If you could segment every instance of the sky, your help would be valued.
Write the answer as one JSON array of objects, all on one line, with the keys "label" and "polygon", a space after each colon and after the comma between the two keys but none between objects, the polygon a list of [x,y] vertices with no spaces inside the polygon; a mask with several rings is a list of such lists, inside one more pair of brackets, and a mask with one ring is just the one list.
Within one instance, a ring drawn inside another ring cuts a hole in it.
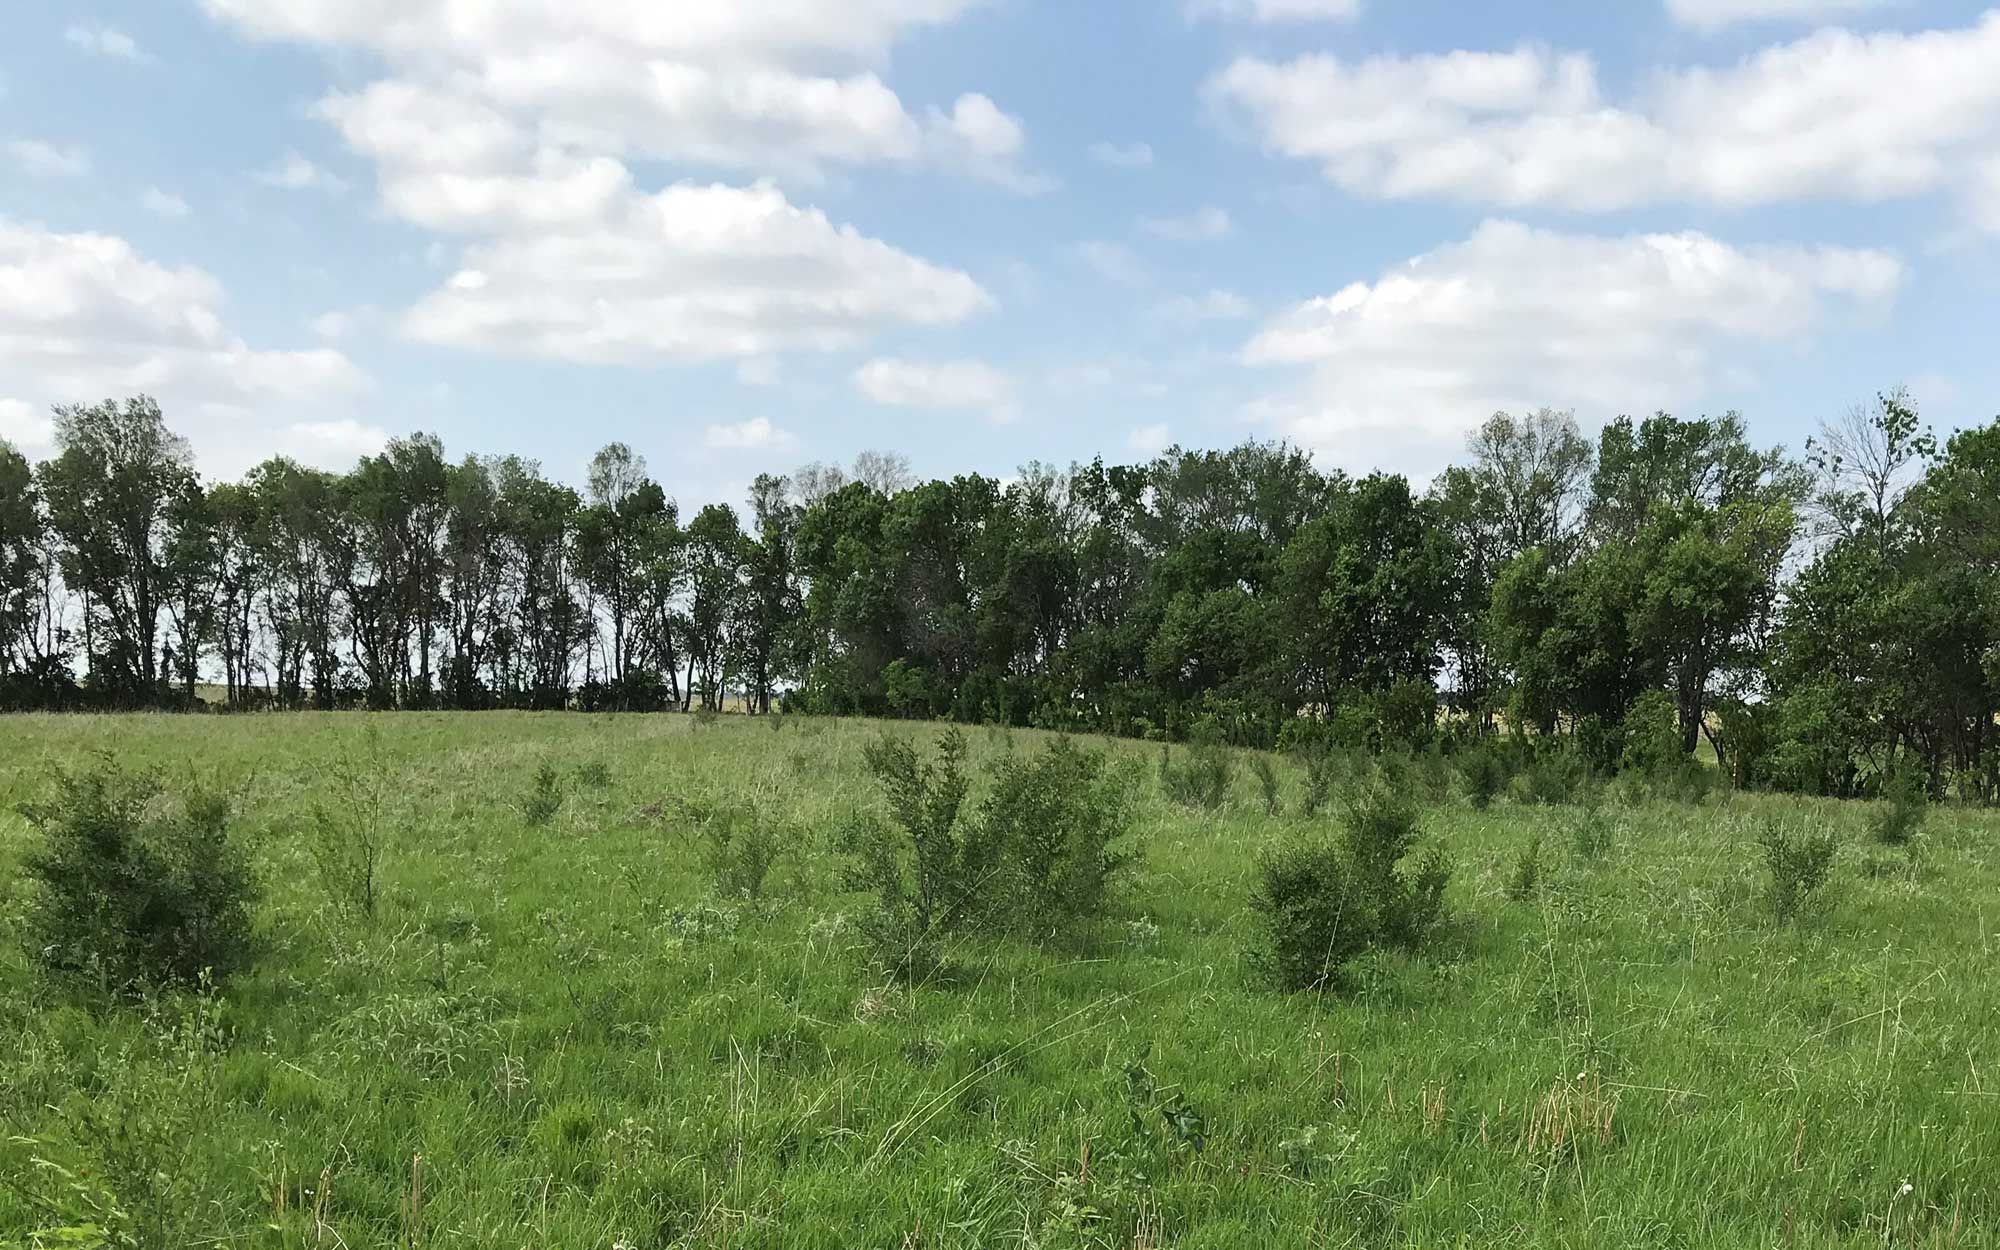
[{"label": "sky", "polygon": [[1901,385],[1940,432],[1990,421],[2000,397],[2000,9],[1931,0],[737,0],[9,0],[0,56],[0,434],[34,458],[51,451],[53,405],[153,393],[208,475],[230,478],[274,453],[338,469],[397,435],[437,432],[450,453],[522,453],[570,482],[604,442],[627,441],[683,504],[739,500],[755,474],[885,448],[933,477],[1278,438],[1309,448],[1323,468],[1430,475],[1462,456],[1466,433],[1497,410],[1571,409],[1589,431],[1616,415],[1743,413],[1758,440],[1797,448],[1821,420]]}]

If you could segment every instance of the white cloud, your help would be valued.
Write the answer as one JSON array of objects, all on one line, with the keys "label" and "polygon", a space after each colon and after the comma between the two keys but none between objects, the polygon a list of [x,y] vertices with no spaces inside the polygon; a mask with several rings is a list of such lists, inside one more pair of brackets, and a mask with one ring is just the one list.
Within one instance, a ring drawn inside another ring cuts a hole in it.
[{"label": "white cloud", "polygon": [[336,193],[344,191],[347,186],[345,181],[320,167],[294,151],[288,151],[283,158],[272,165],[256,172],[253,176],[259,183],[286,190],[320,190]]},{"label": "white cloud", "polygon": [[1269,23],[1315,21],[1349,21],[1359,17],[1362,8],[1361,0],[1188,0],[1187,11],[1191,18],[1213,17]]},{"label": "white cloud", "polygon": [[1307,301],[1265,324],[1243,350],[1246,364],[1308,366],[1309,377],[1297,390],[1259,402],[1251,414],[1279,424],[1282,432],[1352,468],[1384,463],[1432,470],[1459,449],[1464,432],[1498,409],[1573,408],[1596,417],[1672,406],[1698,397],[1738,344],[1756,344],[1760,352],[1805,343],[1834,307],[1879,308],[1893,298],[1904,273],[1899,260],[1884,253],[1827,248],[1734,248],[1699,233],[1605,237],[1559,233],[1493,220],[1468,237],[1326,297]]},{"label": "white cloud", "polygon": [[799,179],[815,178],[824,166],[932,162],[1024,191],[1046,185],[1022,167],[1025,143],[1019,122],[982,95],[961,95],[949,106],[914,114],[876,72],[899,37],[951,21],[981,0],[738,0],[724,5],[660,5],[641,0],[468,6],[455,0],[202,0],[210,13],[255,37],[372,49],[390,62],[392,84],[436,90],[497,111],[531,128],[551,143],[609,157],[680,161]]},{"label": "white cloud", "polygon": [[45,409],[39,409],[24,401],[0,398],[0,439],[25,452],[42,453],[52,447],[54,434],[53,420]]},{"label": "white cloud", "polygon": [[1090,158],[1101,164],[1119,168],[1144,168],[1154,163],[1154,152],[1149,143],[1139,142],[1121,146],[1107,141],[1099,141],[1091,145],[1087,151]]},{"label": "white cloud", "polygon": [[315,337],[328,341],[337,341],[351,336],[359,326],[362,318],[360,314],[354,311],[334,309],[320,314],[311,319],[308,326]]},{"label": "white cloud", "polygon": [[218,311],[224,296],[215,278],[194,267],[171,268],[146,259],[121,238],[97,234],[65,234],[0,218],[0,398],[14,422],[55,405],[144,392],[159,397],[175,427],[193,438],[196,451],[241,469],[256,449],[260,407],[295,415],[299,408],[339,402],[366,386],[366,379],[344,355],[332,350],[281,351],[254,348],[227,328]]},{"label": "white cloud", "polygon": [[140,196],[140,204],[147,211],[163,218],[176,219],[187,217],[190,213],[190,206],[184,198],[156,187],[150,187]]},{"label": "white cloud", "polygon": [[17,139],[6,143],[6,150],[13,163],[29,176],[40,179],[49,179],[79,177],[89,173],[91,164],[88,154],[79,147],[59,147],[42,141]]},{"label": "white cloud", "polygon": [[1129,247],[1119,243],[1101,240],[1090,240],[1076,244],[1072,250],[1079,259],[1105,279],[1123,285],[1134,287],[1146,286],[1151,280],[1151,275],[1144,263]]},{"label": "white cloud", "polygon": [[747,358],[738,362],[736,369],[736,375],[739,382],[747,386],[770,387],[778,384],[782,375],[780,363],[775,357],[761,356]]},{"label": "white cloud", "polygon": [[1009,419],[1014,413],[1014,385],[1011,377],[979,360],[967,359],[930,362],[880,357],[862,366],[853,376],[854,386],[865,396],[883,405],[943,409],[983,409],[996,419]]},{"label": "white cloud", "polygon": [[789,202],[777,188],[676,184],[652,196],[634,192],[615,177],[598,187],[591,171],[548,170],[544,175],[448,179],[414,173],[400,200],[412,220],[487,228],[499,237],[467,247],[458,271],[405,315],[405,333],[427,342],[589,363],[644,363],[759,357],[793,349],[830,350],[854,346],[884,324],[952,324],[993,306],[991,298],[969,275],[925,262]]},{"label": "white cloud", "polygon": [[1678,23],[1703,31],[1713,31],[1736,23],[1781,21],[1812,23],[1841,19],[1887,7],[1896,0],[1666,0],[1667,11]]},{"label": "white cloud", "polygon": [[331,468],[345,468],[363,456],[379,453],[391,437],[385,429],[350,418],[294,423],[280,431],[278,449],[306,463]]},{"label": "white cloud", "polygon": [[706,447],[719,450],[780,450],[795,447],[797,440],[791,433],[777,426],[768,417],[758,417],[731,424],[710,424],[705,428],[703,442]]},{"label": "white cloud", "polygon": [[1131,451],[1146,457],[1154,456],[1165,450],[1172,442],[1169,426],[1163,424],[1152,424],[1132,430],[1126,440],[1126,447]]},{"label": "white cloud", "polygon": [[92,22],[70,25],[63,34],[67,42],[90,55],[142,63],[151,59],[128,34],[100,23]]},{"label": "white cloud", "polygon": [[1664,71],[1636,98],[1623,106],[1604,99],[1591,58],[1528,46],[1510,52],[1378,57],[1353,63],[1320,54],[1282,63],[1242,58],[1209,81],[1206,96],[1272,151],[1318,163],[1327,179],[1353,194],[1389,199],[1434,198],[1470,203],[1605,211],[1686,201],[1732,207],[1816,198],[1879,201],[1944,190],[1967,194],[1974,165],[2000,145],[2000,10],[1966,29],[1865,35],[1830,29],[1765,50],[1729,68]]},{"label": "white cloud", "polygon": [[1201,295],[1182,295],[1166,300],[1155,306],[1155,314],[1168,320],[1186,323],[1216,320],[1234,320],[1250,316],[1253,310],[1247,300],[1237,293],[1221,289],[1213,289]]},{"label": "white cloud", "polygon": [[1172,241],[1187,242],[1215,240],[1229,235],[1234,230],[1229,214],[1221,208],[1209,204],[1182,216],[1141,219],[1140,229],[1156,237]]}]

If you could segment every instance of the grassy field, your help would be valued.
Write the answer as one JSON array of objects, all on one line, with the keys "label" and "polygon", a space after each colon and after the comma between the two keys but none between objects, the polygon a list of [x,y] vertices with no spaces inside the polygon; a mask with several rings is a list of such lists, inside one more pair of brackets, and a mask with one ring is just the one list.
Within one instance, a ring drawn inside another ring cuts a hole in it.
[{"label": "grassy field", "polygon": [[[1608,801],[1608,846],[1578,854],[1579,810],[1442,798],[1426,809],[1425,831],[1457,858],[1447,936],[1431,954],[1367,959],[1342,996],[1283,996],[1261,987],[1244,962],[1254,853],[1304,822],[1268,814],[1247,770],[1217,814],[1170,807],[1154,773],[1158,748],[1101,743],[1130,775],[1133,828],[1146,856],[1098,943],[1082,949],[968,945],[956,983],[905,989],[870,973],[853,934],[858,897],[840,893],[833,833],[847,812],[878,802],[861,749],[882,727],[861,722],[474,714],[0,719],[0,872],[7,928],[0,1000],[0,1108],[8,1179],[43,1197],[70,1183],[38,1158],[93,1178],[107,1151],[154,1174],[151,1189],[173,1244],[216,1246],[769,1247],[2000,1246],[2000,817],[1935,809],[1913,857],[1868,841],[1871,808],[1736,794],[1693,805]],[[20,856],[35,835],[15,810],[92,753],[231,786],[264,883],[260,962],[212,1003],[90,1009],[41,986],[22,953]],[[336,909],[319,883],[303,832],[314,799],[348,803],[337,769],[365,757],[377,726],[388,828],[381,905],[372,924]],[[680,800],[760,808],[798,831],[760,902],[718,897]],[[1826,906],[1794,926],[1769,920],[1756,836],[1767,821],[1829,824],[1843,840]],[[0,1191],[0,1245],[23,1243],[42,1218],[14,1188]],[[1537,898],[1509,897],[1516,856],[1539,833],[1547,869]],[[537,827],[522,812],[543,763],[560,770],[562,806]],[[974,761],[1033,746],[1039,735],[972,730]],[[1280,762],[1289,810],[1303,778]]]}]

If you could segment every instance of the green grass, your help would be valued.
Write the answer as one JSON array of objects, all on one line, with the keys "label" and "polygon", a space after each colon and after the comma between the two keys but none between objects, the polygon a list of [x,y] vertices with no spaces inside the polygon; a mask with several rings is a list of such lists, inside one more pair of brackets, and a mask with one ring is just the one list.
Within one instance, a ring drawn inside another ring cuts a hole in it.
[{"label": "green grass", "polygon": [[[1689,806],[1612,803],[1609,849],[1572,856],[1571,809],[1434,805],[1425,826],[1458,860],[1446,941],[1428,956],[1366,959],[1341,997],[1283,997],[1257,986],[1245,963],[1247,878],[1258,847],[1303,825],[1270,815],[1247,768],[1217,814],[1170,806],[1159,793],[1156,747],[1114,743],[1146,861],[1098,943],[1081,951],[978,944],[957,951],[958,982],[909,990],[884,983],[863,965],[832,847],[841,816],[876,799],[860,750],[879,727],[859,722],[474,714],[0,719],[1,936],[0,1109],[5,1176],[47,1195],[55,1176],[29,1159],[95,1166],[107,1149],[151,1172],[176,1244],[243,1246],[744,1247],[1827,1246],[2000,1245],[1999,818],[1950,808],[1931,813],[1917,860],[1867,842],[1868,807],[1740,795]],[[217,1033],[170,1032],[175,1013],[89,1007],[40,986],[22,954],[19,857],[34,835],[14,810],[91,753],[233,786],[268,894],[258,913],[264,958],[224,993]],[[308,820],[377,724],[391,816],[375,920],[336,907],[314,876]],[[715,896],[681,800],[756,806],[798,831],[757,905]],[[1827,822],[1843,839],[1831,898],[1803,924],[1768,920],[1756,837],[1766,819]],[[1544,872],[1535,900],[1510,901],[1506,887],[1523,844],[1540,831]],[[41,1221],[16,1190],[0,1189],[0,1246],[22,1241]],[[523,813],[544,762],[562,773],[563,803],[539,826]],[[1006,734],[972,730],[974,763],[1009,748]],[[1282,761],[1285,809],[1295,812],[1304,777]],[[1133,1066],[1157,1082],[1134,1114]]]}]

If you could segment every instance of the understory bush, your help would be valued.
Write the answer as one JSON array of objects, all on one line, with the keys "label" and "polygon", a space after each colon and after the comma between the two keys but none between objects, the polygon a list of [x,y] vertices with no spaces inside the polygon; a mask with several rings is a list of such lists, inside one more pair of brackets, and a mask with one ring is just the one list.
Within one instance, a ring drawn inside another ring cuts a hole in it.
[{"label": "understory bush", "polygon": [[197,983],[205,973],[220,981],[249,963],[252,947],[250,911],[258,892],[246,851],[228,835],[229,801],[225,795],[196,787],[183,796],[169,795],[155,776],[127,774],[107,759],[89,771],[56,773],[54,797],[23,810],[44,840],[25,857],[24,869],[30,888],[26,920],[30,956],[50,974],[121,994]]},{"label": "understory bush", "polygon": [[1127,830],[1123,788],[1102,757],[1059,737],[1033,758],[1008,754],[993,770],[991,792],[975,813],[965,810],[969,785],[964,734],[954,727],[940,737],[932,760],[924,760],[910,741],[888,734],[865,748],[865,760],[888,802],[888,823],[861,814],[842,833],[850,888],[872,892],[875,901],[858,924],[875,960],[895,976],[923,980],[942,969],[953,945],[981,931],[1038,937],[1074,937],[1105,913],[1117,878],[1136,857],[1116,844]]},{"label": "understory bush", "polygon": [[762,898],[770,872],[782,853],[786,840],[776,825],[758,812],[730,813],[702,824],[706,842],[703,854],[705,864],[718,894],[725,898],[741,898],[754,902]]},{"label": "understory bush", "polygon": [[1874,824],[1875,839],[1886,845],[1899,846],[1909,843],[1919,831],[1927,813],[1927,797],[1922,776],[1916,769],[1906,766],[1893,772],[1884,785],[1885,803],[1877,814]]},{"label": "understory bush", "polygon": [[1499,756],[1485,744],[1479,744],[1462,754],[1459,765],[1461,783],[1470,804],[1477,810],[1485,810],[1503,790],[1507,782],[1506,770]]},{"label": "understory bush", "polygon": [[1288,991],[1325,989],[1336,984],[1343,965],[1362,952],[1376,948],[1420,949],[1442,920],[1444,891],[1452,870],[1447,855],[1433,847],[1409,870],[1401,868],[1419,836],[1416,808],[1380,787],[1372,787],[1350,803],[1337,838],[1313,834],[1287,841],[1260,857],[1249,905],[1257,918],[1251,961],[1277,988]]},{"label": "understory bush", "polygon": [[1213,811],[1222,807],[1226,800],[1235,762],[1218,726],[1206,721],[1195,728],[1180,756],[1176,758],[1171,747],[1163,745],[1160,766],[1161,782],[1167,797],[1183,806]]},{"label": "understory bush", "polygon": [[1774,823],[1767,826],[1759,841],[1767,872],[1765,896],[1776,920],[1782,924],[1801,918],[1817,904],[1824,887],[1831,876],[1837,845],[1834,835],[1827,829],[1796,830]]}]

